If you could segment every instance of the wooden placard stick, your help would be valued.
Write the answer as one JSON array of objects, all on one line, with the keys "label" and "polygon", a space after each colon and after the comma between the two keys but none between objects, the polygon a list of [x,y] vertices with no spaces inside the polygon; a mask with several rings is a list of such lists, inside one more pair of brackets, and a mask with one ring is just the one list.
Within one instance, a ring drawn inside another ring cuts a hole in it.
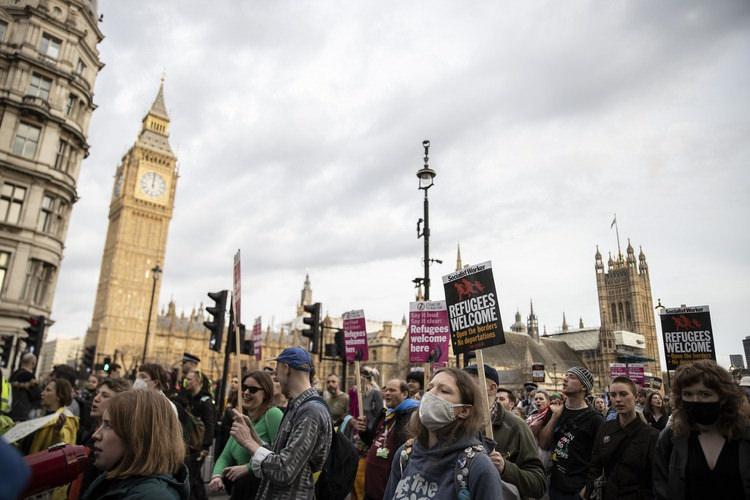
[{"label": "wooden placard stick", "polygon": [[426,386],[429,382],[431,379],[431,364],[428,362],[423,364],[424,372],[424,383],[422,389],[424,391]]},{"label": "wooden placard stick", "polygon": [[355,377],[355,383],[357,390],[357,398],[358,403],[359,413],[358,417],[364,417],[364,408],[362,388],[362,382],[361,384],[362,377],[360,371],[360,363],[359,359],[354,361]]},{"label": "wooden placard stick", "polygon": [[[239,336],[239,330],[238,321],[233,319],[231,326],[232,326],[235,339],[235,359],[237,363],[237,374],[239,383],[238,392],[238,405],[240,412],[244,414],[244,406],[242,403],[242,374],[240,357],[241,353],[240,346],[241,344]],[[232,304],[234,304],[234,297],[232,294]]]},{"label": "wooden placard stick", "polygon": [[483,416],[485,437],[493,438],[493,432],[488,399],[487,398],[487,385],[485,375],[483,354],[482,349],[477,349],[476,354],[479,382],[481,395],[481,411]]}]

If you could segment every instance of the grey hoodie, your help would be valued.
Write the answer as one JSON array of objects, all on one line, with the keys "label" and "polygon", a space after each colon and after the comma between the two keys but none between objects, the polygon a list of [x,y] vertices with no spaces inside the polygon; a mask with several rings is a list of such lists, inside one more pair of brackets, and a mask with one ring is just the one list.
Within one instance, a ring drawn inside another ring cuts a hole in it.
[{"label": "grey hoodie", "polygon": [[[450,444],[440,443],[430,449],[424,448],[415,439],[411,456],[406,465],[402,476],[400,456],[404,446],[398,449],[394,456],[391,471],[384,498],[398,500],[456,500],[457,490],[455,483],[457,458],[466,448],[481,443],[473,438],[467,438]],[[490,499],[495,500],[503,500],[502,488],[499,474],[485,453],[479,453],[470,461],[468,485],[472,500]]]}]

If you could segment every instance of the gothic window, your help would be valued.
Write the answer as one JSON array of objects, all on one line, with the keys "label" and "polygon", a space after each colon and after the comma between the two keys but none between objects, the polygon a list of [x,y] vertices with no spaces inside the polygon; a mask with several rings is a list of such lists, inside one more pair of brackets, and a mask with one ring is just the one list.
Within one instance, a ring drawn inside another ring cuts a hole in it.
[{"label": "gothic window", "polygon": [[41,128],[24,123],[20,123],[18,127],[12,149],[14,154],[23,156],[27,158],[32,158],[35,156],[37,149],[41,132]]},{"label": "gothic window", "polygon": [[47,102],[52,84],[52,80],[35,73],[32,76],[31,81],[27,90],[27,95],[39,98]]},{"label": "gothic window", "polygon": [[46,33],[43,33],[39,49],[40,53],[49,57],[53,59],[57,59],[59,57],[62,41]]},{"label": "gothic window", "polygon": [[629,301],[626,301],[625,304],[626,319],[628,322],[632,322],[633,319],[632,318],[631,306]]},{"label": "gothic window", "polygon": [[31,258],[29,262],[29,266],[24,293],[25,300],[31,301],[34,305],[44,306],[51,286],[55,268],[52,264],[36,259]]},{"label": "gothic window", "polygon": [[26,188],[7,183],[4,184],[0,193],[0,221],[15,224],[19,222],[26,191]]},{"label": "gothic window", "polygon": [[8,252],[0,251],[0,293],[4,287],[4,281],[8,271],[10,262],[10,253]]},{"label": "gothic window", "polygon": [[7,30],[8,24],[4,21],[0,21],[0,42],[4,41]]},{"label": "gothic window", "polygon": [[615,323],[617,322],[617,311],[615,302],[610,304],[611,308],[611,321]]},{"label": "gothic window", "polygon": [[618,306],[619,320],[620,322],[624,322],[625,317],[623,307],[623,303],[619,301]]}]

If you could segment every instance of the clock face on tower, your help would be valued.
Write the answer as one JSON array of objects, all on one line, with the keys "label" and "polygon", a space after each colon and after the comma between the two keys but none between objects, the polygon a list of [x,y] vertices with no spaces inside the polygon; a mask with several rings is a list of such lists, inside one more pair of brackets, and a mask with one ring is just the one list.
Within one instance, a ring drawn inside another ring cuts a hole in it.
[{"label": "clock face on tower", "polygon": [[160,198],[166,189],[166,183],[164,178],[156,172],[151,171],[143,174],[140,178],[140,186],[142,191],[147,195],[153,198]]}]

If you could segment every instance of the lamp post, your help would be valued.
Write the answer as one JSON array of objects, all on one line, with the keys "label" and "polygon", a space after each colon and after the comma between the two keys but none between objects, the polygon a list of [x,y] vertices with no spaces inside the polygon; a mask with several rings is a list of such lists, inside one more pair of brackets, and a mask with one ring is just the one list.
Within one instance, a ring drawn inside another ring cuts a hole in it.
[{"label": "lamp post", "polygon": [[151,320],[153,310],[153,306],[155,295],[156,284],[162,271],[158,264],[153,268],[151,270],[152,280],[152,290],[147,321],[146,336],[144,344],[142,357],[141,361],[141,365],[145,364],[145,359],[150,336],[150,332]]},{"label": "lamp post", "polygon": [[[424,191],[424,212],[423,219],[418,220],[417,226],[418,240],[421,236],[424,240],[424,275],[423,279],[424,289],[424,298],[427,302],[430,298],[430,285],[429,268],[431,261],[429,255],[429,239],[430,235],[429,220],[429,211],[428,190],[433,184],[433,180],[436,175],[435,171],[429,167],[429,154],[430,140],[424,140],[422,144],[424,148],[424,166],[416,174],[419,180],[419,189]],[[420,233],[420,225],[425,223],[422,229]],[[437,262],[441,261],[433,259]]]}]

